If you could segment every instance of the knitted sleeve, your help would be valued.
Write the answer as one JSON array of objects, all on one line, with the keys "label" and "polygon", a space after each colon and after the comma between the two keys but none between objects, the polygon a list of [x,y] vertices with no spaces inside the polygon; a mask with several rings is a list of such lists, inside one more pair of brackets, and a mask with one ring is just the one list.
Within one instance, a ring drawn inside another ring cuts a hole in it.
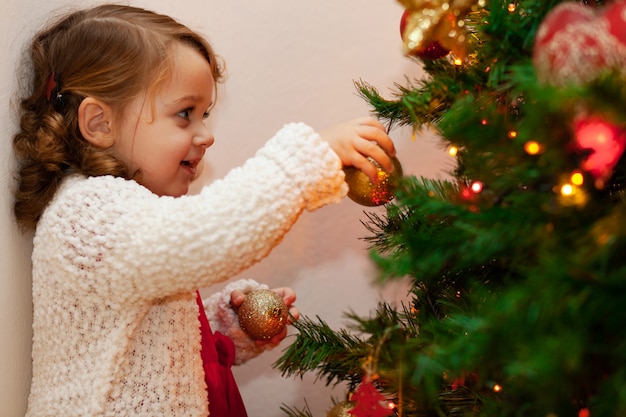
[{"label": "knitted sleeve", "polygon": [[304,209],[313,210],[326,204],[339,202],[347,190],[339,159],[329,146],[309,127],[303,124],[291,124],[285,126],[242,166],[231,171],[226,177],[207,186],[197,195],[178,197],[158,197],[135,182],[112,177],[70,178],[61,188],[40,220],[35,238],[39,254],[45,254],[49,268],[62,268],[70,278],[59,285],[68,285],[68,290],[75,291],[79,288],[102,299],[112,300],[112,304],[141,302],[195,290],[229,278],[266,256],[280,241]]}]

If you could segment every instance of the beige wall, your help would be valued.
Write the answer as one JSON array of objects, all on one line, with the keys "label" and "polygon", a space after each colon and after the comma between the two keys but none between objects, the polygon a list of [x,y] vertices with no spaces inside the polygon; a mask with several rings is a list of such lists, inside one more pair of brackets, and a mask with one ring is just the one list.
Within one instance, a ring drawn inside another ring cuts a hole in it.
[{"label": "beige wall", "polygon": [[[419,65],[402,56],[398,26],[402,8],[393,0],[242,1],[194,0],[138,0],[131,3],[171,14],[207,35],[227,63],[229,77],[210,120],[216,137],[216,143],[207,154],[207,167],[202,181],[206,183],[218,178],[253,154],[282,124],[292,121],[304,121],[317,128],[366,114],[370,108],[354,93],[353,80],[364,79],[386,92],[397,82],[404,83],[404,76],[419,76]],[[368,258],[365,244],[358,238],[367,234],[360,222],[366,209],[347,200],[342,204],[305,214],[285,240],[267,259],[241,276],[257,279],[272,286],[287,285],[296,289],[301,313],[311,316],[319,315],[336,327],[343,323],[343,313],[351,309],[361,314],[367,314],[381,298],[392,300],[402,298],[405,287],[396,285],[381,289],[371,284],[376,272]],[[9,97],[15,85],[14,70],[22,44],[49,10],[76,3],[68,0],[26,0],[5,5],[0,20],[0,40],[5,59],[0,62],[0,73],[5,87],[0,91],[1,166],[0,253],[2,267],[0,278],[0,416],[12,417],[24,415],[30,375],[30,322],[31,318],[29,261],[30,239],[18,234],[10,213],[11,199],[9,191],[13,166],[10,140],[15,124],[9,112]],[[343,386],[331,391],[308,375],[302,380],[283,379],[271,366],[281,353],[279,348],[235,371],[251,417],[270,417],[283,415],[279,410],[281,403],[302,408],[305,398],[316,416],[324,416],[331,403],[330,395],[343,399]],[[396,140],[399,158],[408,174],[442,177],[448,167],[447,157],[429,134],[423,135],[412,142],[409,131],[396,131],[391,134]]]}]

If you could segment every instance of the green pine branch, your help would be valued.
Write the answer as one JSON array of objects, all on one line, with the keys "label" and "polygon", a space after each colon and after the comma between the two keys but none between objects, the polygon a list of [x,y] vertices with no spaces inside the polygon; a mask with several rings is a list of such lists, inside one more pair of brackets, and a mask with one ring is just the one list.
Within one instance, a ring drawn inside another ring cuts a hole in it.
[{"label": "green pine branch", "polygon": [[299,333],[296,339],[274,365],[285,377],[297,376],[302,377],[305,373],[310,372],[317,374],[317,378],[324,376],[326,380],[326,385],[343,381],[349,381],[352,385],[357,383],[361,380],[363,358],[367,356],[370,349],[366,341],[344,330],[337,332],[333,331],[321,318],[316,317],[316,321],[307,317],[302,317],[293,324]]}]

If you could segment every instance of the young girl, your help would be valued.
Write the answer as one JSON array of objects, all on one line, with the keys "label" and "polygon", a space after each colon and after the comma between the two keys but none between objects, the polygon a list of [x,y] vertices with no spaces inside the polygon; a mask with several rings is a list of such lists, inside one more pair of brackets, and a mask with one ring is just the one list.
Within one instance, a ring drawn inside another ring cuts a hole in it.
[{"label": "young girl", "polygon": [[[390,171],[394,146],[379,123],[367,117],[317,133],[305,124],[287,124],[241,167],[192,196],[186,195],[190,182],[197,177],[205,151],[215,140],[204,122],[214,102],[216,84],[223,73],[211,46],[199,35],[169,17],[129,6],[104,5],[66,15],[36,35],[30,47],[30,90],[21,102],[20,131],[14,136],[14,148],[21,165],[14,209],[17,221],[24,230],[35,230],[33,257],[33,373],[27,416],[208,416],[246,416],[229,365],[242,363],[281,341],[286,331],[266,343],[251,340],[237,325],[236,310],[248,291],[262,286],[252,281],[234,282],[202,303],[196,289],[223,281],[263,258],[281,239],[304,209],[311,210],[339,201],[346,194],[342,165],[354,165],[376,179],[376,168],[366,159],[370,156]],[[295,319],[298,315],[291,288],[278,288]]]}]

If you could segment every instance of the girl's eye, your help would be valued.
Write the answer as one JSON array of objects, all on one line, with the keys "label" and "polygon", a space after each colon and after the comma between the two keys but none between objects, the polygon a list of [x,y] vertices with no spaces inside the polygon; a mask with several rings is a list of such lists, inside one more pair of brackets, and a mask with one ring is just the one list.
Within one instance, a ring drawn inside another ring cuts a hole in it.
[{"label": "girl's eye", "polygon": [[182,118],[186,120],[189,120],[193,109],[189,108],[187,108],[177,113],[177,116]]}]

